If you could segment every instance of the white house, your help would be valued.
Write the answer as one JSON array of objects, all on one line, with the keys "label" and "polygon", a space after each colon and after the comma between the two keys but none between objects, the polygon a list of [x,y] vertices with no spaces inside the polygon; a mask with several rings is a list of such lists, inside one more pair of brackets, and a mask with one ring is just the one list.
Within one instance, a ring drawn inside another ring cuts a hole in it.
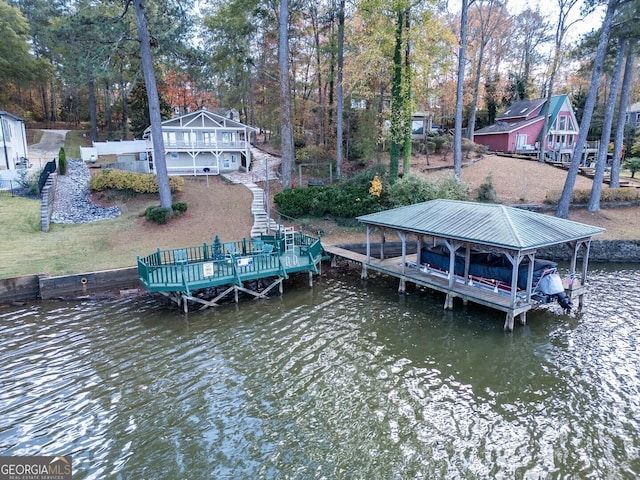
[{"label": "white house", "polygon": [[[193,175],[216,174],[243,169],[249,171],[251,163],[251,152],[250,135],[258,130],[253,127],[248,126],[230,118],[203,109],[162,122],[162,130],[168,175]],[[151,171],[155,171],[152,159],[153,151],[153,140],[150,126],[145,131],[143,137],[147,142],[147,155]]]},{"label": "white house", "polygon": [[21,166],[28,166],[27,155],[27,145],[25,124],[24,120],[12,114],[5,111],[0,111],[0,170],[14,170]]},{"label": "white house", "polygon": [[640,102],[636,102],[627,108],[627,113],[626,118],[628,126],[635,130],[640,130]]}]

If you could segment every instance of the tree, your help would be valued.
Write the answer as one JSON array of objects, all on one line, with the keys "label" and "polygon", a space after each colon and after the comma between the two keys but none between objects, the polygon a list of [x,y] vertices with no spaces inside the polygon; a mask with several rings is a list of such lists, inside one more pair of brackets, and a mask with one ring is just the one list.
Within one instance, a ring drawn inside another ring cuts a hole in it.
[{"label": "tree", "polygon": [[600,200],[609,144],[620,77],[622,73],[622,69],[626,44],[626,40],[621,39],[620,44],[616,45],[617,51],[614,69],[611,75],[611,79],[609,87],[609,95],[606,103],[604,121],[600,141],[600,145],[597,153],[596,168],[593,180],[591,193],[588,205],[588,211],[600,211]]},{"label": "tree", "polygon": [[479,41],[478,49],[476,53],[476,61],[472,92],[472,99],[467,127],[466,136],[469,140],[473,140],[473,136],[475,128],[477,106],[478,102],[483,63],[486,49],[489,44],[500,27],[504,22],[506,15],[506,10],[502,0],[479,0],[475,2],[477,15],[479,35],[476,33],[475,37],[479,37]]},{"label": "tree", "polygon": [[595,57],[591,80],[584,111],[580,126],[578,138],[574,146],[570,165],[556,212],[556,216],[563,218],[567,218],[569,214],[569,208],[572,194],[580,164],[582,160],[584,148],[591,119],[595,105],[597,92],[601,75],[603,70],[603,64],[615,12],[622,0],[608,0],[607,8],[601,29],[601,33]]},{"label": "tree", "polygon": [[579,0],[557,0],[559,9],[559,15],[555,31],[553,57],[549,70],[549,75],[546,94],[546,101],[543,106],[542,115],[544,119],[542,128],[538,138],[539,147],[538,158],[540,162],[544,162],[546,153],[547,141],[547,135],[549,127],[549,111],[552,97],[554,92],[555,80],[563,55],[564,40],[568,30],[575,22],[568,22],[568,18],[573,8],[578,4]]},{"label": "tree", "polygon": [[631,157],[624,162],[624,167],[629,170],[630,170],[631,174],[631,178],[634,178],[636,172],[640,170],[640,158],[638,157]]},{"label": "tree", "polygon": [[30,53],[29,36],[29,24],[18,8],[9,5],[1,1],[0,6],[0,35],[2,39],[0,43],[0,82],[22,82],[31,81],[41,77],[39,69],[43,68],[45,72],[50,71],[47,62],[40,62]]},{"label": "tree", "polygon": [[336,87],[337,105],[336,140],[336,174],[339,179],[341,177],[343,154],[343,78],[344,56],[344,34],[345,12],[345,0],[339,0],[338,16],[337,55],[337,83]]},{"label": "tree", "polygon": [[[139,81],[135,83],[128,100],[128,103],[131,114],[131,132],[134,138],[142,138],[143,133],[151,124],[151,120],[149,110],[149,103],[147,91],[144,81]],[[171,107],[164,99],[162,94],[158,92],[161,119],[164,120],[171,117]]]},{"label": "tree", "polygon": [[458,63],[457,78],[456,101],[454,135],[454,175],[457,181],[461,183],[462,150],[463,95],[464,77],[466,54],[467,31],[468,13],[469,6],[473,4],[475,0],[462,0],[462,4],[460,22],[460,39],[458,49]]},{"label": "tree", "polygon": [[633,75],[633,68],[635,49],[635,40],[628,43],[624,74],[618,109],[618,114],[616,124],[616,128],[612,161],[610,188],[620,188],[619,180],[620,164],[623,148],[626,113],[629,101],[629,97],[631,82]]},{"label": "tree", "polygon": [[554,38],[549,34],[550,26],[546,18],[540,11],[538,5],[535,10],[528,8],[524,10],[518,15],[514,17],[514,30],[520,34],[514,36],[513,49],[510,53],[517,59],[518,65],[516,73],[512,76],[516,87],[515,92],[517,93],[508,104],[512,104],[519,100],[530,98],[530,92],[532,84],[532,70],[536,64],[541,64],[544,59],[539,49]]},{"label": "tree", "polygon": [[280,117],[281,125],[282,183],[283,188],[289,188],[291,185],[291,174],[293,167],[295,158],[292,115],[291,104],[291,94],[289,74],[289,49],[288,45],[289,13],[289,5],[288,0],[280,0],[279,17],[279,36],[278,49],[280,80],[280,89],[281,111]]},{"label": "tree", "polygon": [[133,0],[136,15],[140,45],[143,72],[149,105],[149,110],[153,147],[153,159],[158,179],[160,202],[160,206],[171,210],[172,206],[172,199],[168,176],[162,131],[159,97],[157,87],[153,65],[153,59],[151,51],[151,40],[145,16],[145,9],[144,0]]}]

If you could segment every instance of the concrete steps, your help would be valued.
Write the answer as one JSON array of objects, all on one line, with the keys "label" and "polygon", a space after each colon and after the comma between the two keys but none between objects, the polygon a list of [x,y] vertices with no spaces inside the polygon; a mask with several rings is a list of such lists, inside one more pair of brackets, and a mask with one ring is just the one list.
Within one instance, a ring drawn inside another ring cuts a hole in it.
[{"label": "concrete steps", "polygon": [[277,228],[277,222],[271,218],[269,218],[265,209],[265,194],[262,188],[259,187],[253,182],[258,181],[265,181],[267,176],[267,166],[269,169],[269,179],[275,179],[278,166],[281,162],[280,159],[256,149],[252,149],[252,170],[249,172],[235,172],[228,174],[223,174],[224,177],[235,183],[241,183],[251,190],[253,197],[251,208],[251,212],[254,218],[254,223],[250,233],[251,237],[258,236],[262,233],[266,233],[270,229],[272,230]]}]

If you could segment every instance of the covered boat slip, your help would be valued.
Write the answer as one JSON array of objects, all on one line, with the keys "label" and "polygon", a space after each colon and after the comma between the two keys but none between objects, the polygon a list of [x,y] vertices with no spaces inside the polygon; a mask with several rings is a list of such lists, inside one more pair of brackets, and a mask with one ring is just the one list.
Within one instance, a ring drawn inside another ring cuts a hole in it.
[{"label": "covered boat slip", "polygon": [[[137,259],[139,280],[148,291],[161,293],[179,304],[183,304],[184,312],[188,311],[188,301],[201,304],[203,308],[218,305],[219,301],[231,293],[235,293],[235,301],[238,302],[238,293],[243,292],[258,298],[266,298],[266,294],[277,285],[282,294],[282,280],[287,279],[290,273],[308,271],[310,286],[312,282],[312,275],[319,272],[318,267],[322,260],[324,251],[319,239],[288,229],[284,229],[273,234],[223,244],[217,242],[190,247],[157,251],[149,255]],[[221,287],[223,291],[212,299],[208,300],[193,292]],[[271,283],[263,289],[245,287],[245,282],[258,281],[271,278]]]},{"label": "covered boat slip", "polygon": [[[366,254],[362,257],[363,275],[366,279],[368,269],[399,277],[400,281],[399,291],[404,292],[407,281],[446,293],[444,309],[452,309],[455,297],[506,312],[505,329],[512,331],[515,317],[519,316],[522,324],[526,323],[526,312],[541,302],[537,286],[539,262],[535,254],[544,247],[566,243],[570,252],[570,282],[565,285],[567,295],[571,298],[577,297],[581,307],[586,286],[589,249],[592,236],[604,232],[600,228],[508,206],[448,200],[435,200],[359,217],[367,229]],[[504,258],[510,270],[507,281],[476,274],[472,265],[479,256],[477,252],[490,252],[486,257],[492,256]],[[386,258],[384,248],[387,231],[396,231],[402,245],[401,257]],[[423,253],[431,252],[437,244],[448,257],[448,266],[431,263]],[[374,229],[379,230],[381,235],[378,258],[373,258],[371,234]],[[407,255],[408,243],[416,241],[415,254]],[[580,272],[576,272],[579,258],[581,262]]]}]

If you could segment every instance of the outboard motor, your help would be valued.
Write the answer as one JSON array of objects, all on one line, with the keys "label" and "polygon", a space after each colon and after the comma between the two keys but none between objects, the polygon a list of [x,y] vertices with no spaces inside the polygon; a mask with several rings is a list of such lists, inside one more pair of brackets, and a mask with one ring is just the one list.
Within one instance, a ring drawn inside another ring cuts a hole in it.
[{"label": "outboard motor", "polygon": [[569,312],[573,307],[572,303],[566,295],[560,276],[556,273],[545,274],[540,280],[539,285],[540,290],[546,295],[555,296],[558,302],[565,311],[565,312]]}]

